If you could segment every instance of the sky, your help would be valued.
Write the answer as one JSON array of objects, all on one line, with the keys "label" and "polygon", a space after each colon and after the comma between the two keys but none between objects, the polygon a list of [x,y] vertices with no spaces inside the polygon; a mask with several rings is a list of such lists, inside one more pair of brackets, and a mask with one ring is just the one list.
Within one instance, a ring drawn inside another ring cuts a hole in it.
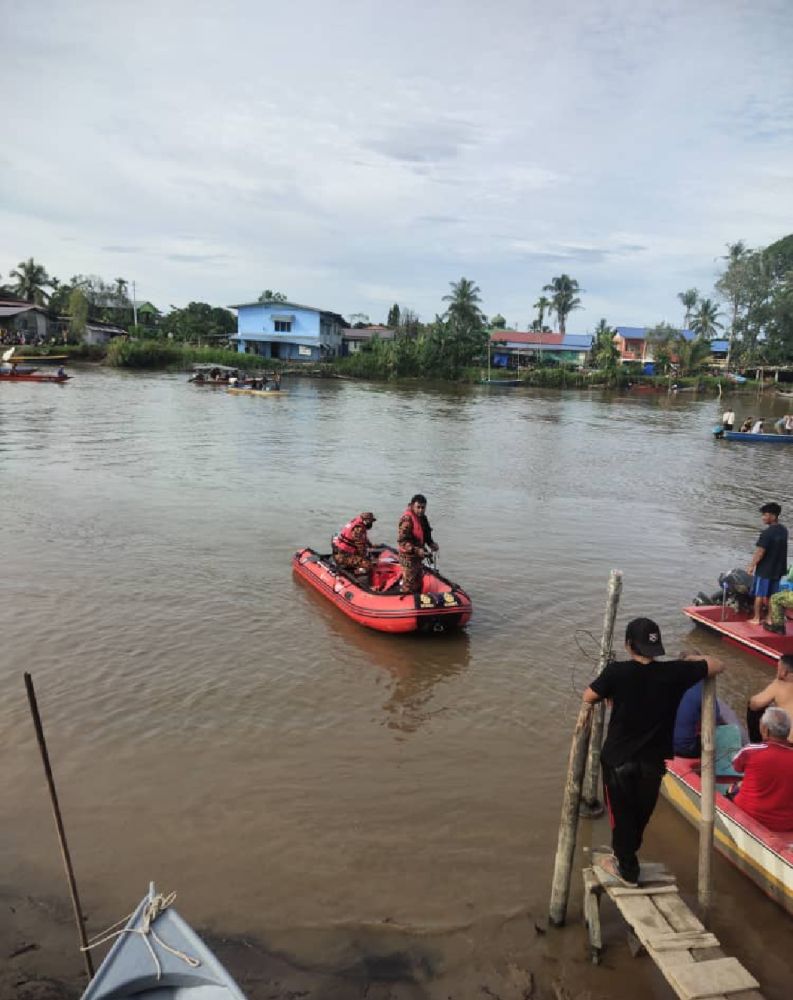
[{"label": "sky", "polygon": [[765,246],[793,230],[793,2],[780,0],[394,0],[231,0],[209,3],[199,0],[34,0],[26,5],[0,0],[4,44],[0,67],[0,276],[31,255],[62,280],[79,273],[135,281],[136,296],[165,310],[197,300],[225,306],[254,300],[268,287],[292,300],[382,323],[393,301],[431,321],[451,283],[464,275],[479,284],[483,310],[525,330],[544,284],[564,272],[580,281],[583,307],[568,319],[569,332],[590,332],[601,317],[616,326],[682,322],[678,292],[693,286],[710,295],[728,242]]}]

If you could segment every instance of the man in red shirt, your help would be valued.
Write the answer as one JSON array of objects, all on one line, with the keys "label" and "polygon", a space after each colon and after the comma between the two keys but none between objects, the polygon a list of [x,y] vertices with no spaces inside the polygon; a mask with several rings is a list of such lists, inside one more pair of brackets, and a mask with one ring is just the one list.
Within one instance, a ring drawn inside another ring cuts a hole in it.
[{"label": "man in red shirt", "polygon": [[760,720],[760,730],[763,742],[744,746],[733,759],[733,768],[744,775],[738,792],[732,800],[750,816],[772,831],[793,831],[793,744],[787,743],[792,721],[787,712],[777,707],[768,707]]}]

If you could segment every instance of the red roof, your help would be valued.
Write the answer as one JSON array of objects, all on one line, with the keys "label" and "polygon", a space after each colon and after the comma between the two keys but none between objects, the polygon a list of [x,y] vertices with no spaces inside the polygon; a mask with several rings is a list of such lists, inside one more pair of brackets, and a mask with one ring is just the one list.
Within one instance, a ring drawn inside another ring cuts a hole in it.
[{"label": "red roof", "polygon": [[563,342],[563,335],[558,333],[518,332],[507,330],[491,331],[490,338],[492,342],[500,342],[529,345],[546,346],[561,346]]}]

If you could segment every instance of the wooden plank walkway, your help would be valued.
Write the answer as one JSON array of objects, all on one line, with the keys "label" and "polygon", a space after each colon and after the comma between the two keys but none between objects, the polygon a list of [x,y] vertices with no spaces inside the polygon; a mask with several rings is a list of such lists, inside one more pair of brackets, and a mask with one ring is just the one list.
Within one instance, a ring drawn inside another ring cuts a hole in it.
[{"label": "wooden plank walkway", "polygon": [[642,864],[638,888],[627,888],[597,866],[598,853],[593,853],[593,867],[584,869],[584,916],[588,928],[592,960],[599,963],[603,947],[599,914],[600,899],[604,893],[615,903],[640,943],[661,971],[677,996],[685,1000],[763,1000],[757,980],[735,959],[725,956],[716,937],[709,932],[681,898],[674,877],[660,864]]}]

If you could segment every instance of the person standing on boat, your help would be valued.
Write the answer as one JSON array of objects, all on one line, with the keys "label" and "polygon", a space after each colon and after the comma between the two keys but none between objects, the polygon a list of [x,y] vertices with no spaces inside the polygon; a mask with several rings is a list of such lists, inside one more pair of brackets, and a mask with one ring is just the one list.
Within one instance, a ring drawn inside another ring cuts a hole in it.
[{"label": "person standing on boat", "polygon": [[730,407],[723,413],[722,422],[722,429],[725,431],[732,431],[735,423],[735,413]]},{"label": "person standing on boat", "polygon": [[782,506],[775,502],[769,502],[760,508],[763,523],[766,526],[759,536],[752,559],[747,567],[747,572],[754,577],[752,593],[755,599],[752,624],[760,624],[765,617],[768,599],[779,590],[780,582],[787,572],[788,558],[788,529],[778,521]]},{"label": "person standing on boat", "polygon": [[368,533],[376,519],[372,512],[364,512],[347,523],[333,539],[333,553],[336,564],[340,567],[361,576],[370,574],[372,567],[370,555],[371,544],[369,540]]},{"label": "person standing on boat", "polygon": [[788,831],[793,829],[793,745],[789,741],[791,719],[787,712],[778,707],[768,707],[760,720],[761,743],[748,745],[742,748],[733,759],[733,768],[744,775],[737,792],[732,798],[735,804],[764,826],[773,831]]},{"label": "person standing on boat", "polygon": [[439,547],[432,538],[432,530],[426,515],[427,500],[423,494],[415,494],[399,519],[397,535],[399,558],[403,574],[400,589],[402,593],[420,593],[423,575],[422,561],[432,552],[437,552]]},{"label": "person standing on boat", "polygon": [[638,854],[646,827],[654,810],[665,769],[665,760],[673,757],[673,729],[678,708],[685,691],[705,678],[721,673],[724,667],[721,661],[711,657],[658,662],[656,658],[665,653],[658,624],[647,618],[636,618],[627,625],[625,636],[625,647],[630,659],[620,662],[611,661],[583,693],[584,702],[591,704],[606,699],[612,702],[610,722],[601,755],[604,790],[612,831],[613,856],[603,859],[600,867],[626,885],[637,886],[640,870]]}]

